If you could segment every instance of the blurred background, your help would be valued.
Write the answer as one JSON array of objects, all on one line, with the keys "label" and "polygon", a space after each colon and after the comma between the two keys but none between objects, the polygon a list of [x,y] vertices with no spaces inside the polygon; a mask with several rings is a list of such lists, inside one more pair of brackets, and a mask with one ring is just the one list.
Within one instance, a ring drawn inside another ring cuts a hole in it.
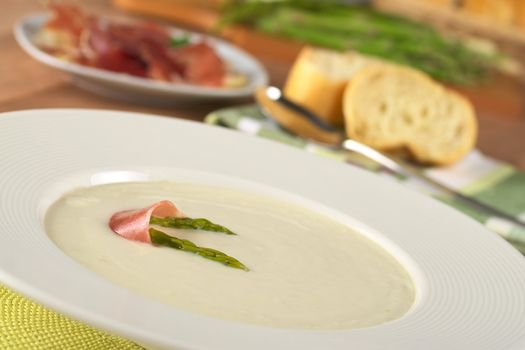
[{"label": "blurred background", "polygon": [[[128,16],[171,24],[225,38],[258,58],[269,72],[271,84],[282,87],[289,71],[301,48],[306,44],[342,51],[351,50],[420,69],[445,85],[461,92],[474,104],[480,127],[477,147],[486,154],[525,170],[525,102],[523,84],[525,76],[523,66],[525,54],[525,2],[520,0],[376,0],[372,1],[250,0],[102,0],[80,1],[66,2],[79,4],[84,10],[107,15]],[[33,60],[18,47],[11,32],[15,22],[23,16],[33,12],[45,10],[45,2],[33,0],[3,0],[0,27],[1,32],[0,81],[0,111],[30,108],[57,107],[91,107],[141,111],[199,120],[217,108],[251,102],[251,100],[206,102],[174,108],[134,105],[91,94],[71,85],[68,77]]]}]

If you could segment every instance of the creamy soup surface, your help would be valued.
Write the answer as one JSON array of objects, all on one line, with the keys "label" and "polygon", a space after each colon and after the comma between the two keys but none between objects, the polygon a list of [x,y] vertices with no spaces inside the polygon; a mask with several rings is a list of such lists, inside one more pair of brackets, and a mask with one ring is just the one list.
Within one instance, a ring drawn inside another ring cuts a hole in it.
[{"label": "creamy soup surface", "polygon": [[[409,275],[399,262],[378,245],[342,223],[304,207],[278,199],[249,192],[214,186],[169,182],[143,182],[104,185],[78,189],[66,194],[51,206],[46,215],[45,223],[47,233],[59,248],[85,266],[112,281],[146,296],[179,308],[223,319],[274,327],[323,330],[356,328],[374,325],[399,318],[408,311],[415,299],[414,285]],[[112,232],[108,226],[109,216],[118,211],[145,207],[165,199],[173,201],[188,217],[203,217],[228,227],[239,235],[235,236],[212,232],[162,228],[163,231],[191,241],[198,245],[217,249],[243,262],[251,271],[234,269],[186,252],[127,240]]]}]

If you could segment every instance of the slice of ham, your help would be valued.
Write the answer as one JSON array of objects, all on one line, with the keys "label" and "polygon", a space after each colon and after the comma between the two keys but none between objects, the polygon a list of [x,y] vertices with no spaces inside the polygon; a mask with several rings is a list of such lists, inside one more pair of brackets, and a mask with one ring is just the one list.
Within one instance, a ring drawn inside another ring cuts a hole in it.
[{"label": "slice of ham", "polygon": [[111,216],[109,223],[109,227],[116,233],[128,239],[147,243],[151,243],[149,232],[149,228],[151,216],[160,217],[185,217],[182,211],[177,208],[171,201],[164,200],[142,209],[120,211]]},{"label": "slice of ham", "polygon": [[119,39],[111,34],[107,29],[108,24],[101,20],[94,21],[89,28],[85,31],[87,39],[86,46],[88,49],[82,52],[90,52],[92,55],[85,55],[88,65],[117,72],[127,73],[132,75],[146,77],[147,75],[147,63],[142,59],[138,53],[127,50]]},{"label": "slice of ham", "polygon": [[55,0],[51,0],[49,7],[52,12],[51,20],[45,25],[45,29],[54,32],[59,32],[61,37],[66,36],[71,44],[66,47],[62,43],[62,53],[60,47],[54,48],[43,48],[48,52],[64,56],[77,63],[120,73],[167,82],[180,82],[202,86],[219,87],[223,85],[227,67],[212,45],[205,40],[195,41],[181,47],[172,47],[170,43],[171,39],[171,32],[166,28],[154,23],[137,23],[120,20],[111,20],[105,17],[85,14],[82,10],[74,5],[67,5]]},{"label": "slice of ham", "polygon": [[205,41],[202,41],[170,50],[170,54],[173,60],[180,63],[184,68],[184,77],[187,82],[194,84],[206,86],[222,86],[226,68],[224,63],[212,46]]},{"label": "slice of ham", "polygon": [[46,27],[58,30],[62,30],[70,33],[78,40],[83,30],[93,19],[93,17],[84,13],[77,6],[60,3],[56,1],[52,1],[47,5],[52,12],[52,15],[49,21],[47,22]]}]

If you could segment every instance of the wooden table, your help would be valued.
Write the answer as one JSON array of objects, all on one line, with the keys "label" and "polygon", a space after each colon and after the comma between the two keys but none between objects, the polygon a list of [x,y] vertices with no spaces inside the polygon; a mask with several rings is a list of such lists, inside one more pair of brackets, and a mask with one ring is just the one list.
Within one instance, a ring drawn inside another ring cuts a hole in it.
[{"label": "wooden table", "polygon": [[[15,42],[12,32],[12,28],[17,19],[29,13],[43,10],[41,2],[36,0],[3,0],[0,24],[0,99],[0,112],[36,108],[53,108],[60,107],[110,109],[151,113],[195,120],[201,120],[210,112],[216,109],[241,103],[250,103],[253,99],[223,102],[210,102],[172,107],[154,107],[130,104],[87,92],[73,85],[69,77],[32,59]],[[462,90],[474,103],[477,111],[480,129],[477,147],[488,155],[510,163],[525,171],[525,86],[516,80],[500,77],[473,89]],[[294,59],[283,40],[273,40],[260,36],[251,36],[246,31],[232,29],[224,34],[233,41],[258,57],[267,68],[272,83],[279,86],[283,84],[288,70]],[[90,9],[107,12],[119,12],[112,5],[110,0],[92,0],[88,3]]]}]

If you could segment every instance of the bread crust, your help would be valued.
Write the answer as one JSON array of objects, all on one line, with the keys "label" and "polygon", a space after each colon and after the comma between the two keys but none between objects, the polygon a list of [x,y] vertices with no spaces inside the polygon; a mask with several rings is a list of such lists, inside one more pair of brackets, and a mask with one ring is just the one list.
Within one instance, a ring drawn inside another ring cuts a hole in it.
[{"label": "bread crust", "polygon": [[[310,109],[325,121],[334,126],[343,126],[344,120],[342,109],[342,101],[344,89],[356,70],[365,64],[374,61],[356,53],[343,53],[331,50],[305,46],[298,55],[289,73],[283,90],[285,95],[291,100]],[[332,74],[335,66],[341,68],[336,74]]]},{"label": "bread crust", "polygon": [[[424,74],[411,68],[388,64],[366,67],[359,71],[345,89],[343,100],[343,107],[347,136],[382,151],[392,151],[406,148],[418,162],[436,165],[449,165],[463,158],[475,145],[477,132],[477,123],[473,107],[469,101],[458,93],[445,88]],[[387,106],[382,109],[376,106]]]}]

